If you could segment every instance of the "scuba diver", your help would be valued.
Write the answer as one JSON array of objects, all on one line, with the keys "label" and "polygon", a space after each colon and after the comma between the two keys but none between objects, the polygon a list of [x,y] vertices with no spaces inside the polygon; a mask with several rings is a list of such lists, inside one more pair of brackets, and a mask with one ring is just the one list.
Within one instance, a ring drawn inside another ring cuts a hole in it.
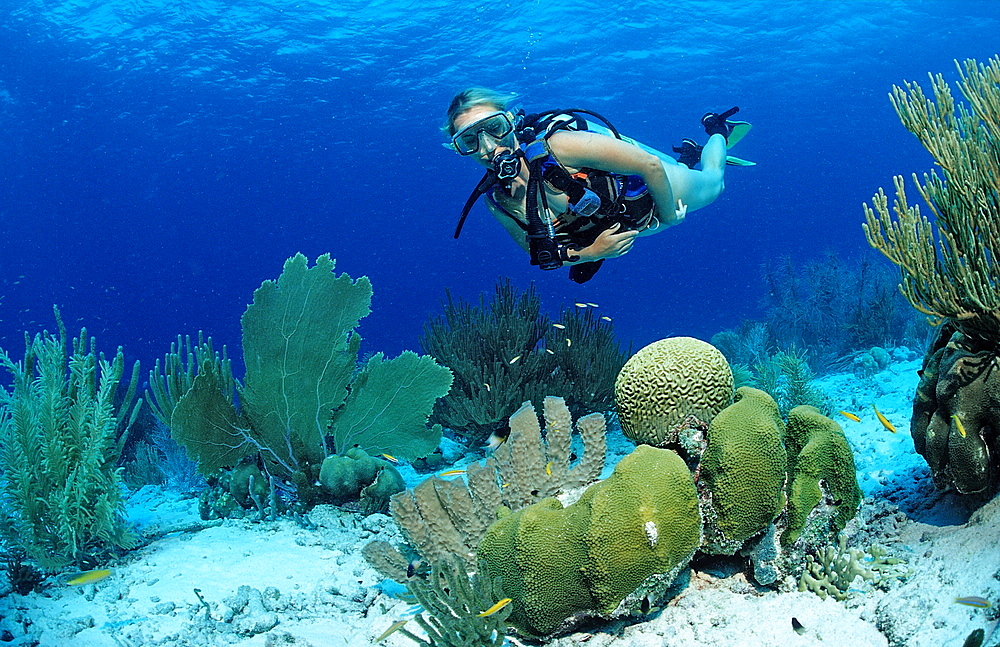
[{"label": "scuba diver", "polygon": [[728,119],[740,109],[703,115],[702,124],[710,138],[703,147],[688,138],[672,150],[681,155],[676,159],[621,135],[610,122],[594,112],[581,109],[560,109],[530,115],[510,105],[510,97],[482,88],[468,88],[453,97],[443,129],[451,140],[445,147],[478,162],[487,170],[465,205],[454,235],[458,238],[468,213],[481,196],[489,210],[521,247],[530,254],[530,263],[546,270],[570,265],[570,278],[579,284],[591,279],[605,259],[626,255],[637,237],[655,233],[682,222],[688,213],[712,203],[723,191],[725,166],[754,164],[728,155],[728,149],[750,129],[750,123]]}]

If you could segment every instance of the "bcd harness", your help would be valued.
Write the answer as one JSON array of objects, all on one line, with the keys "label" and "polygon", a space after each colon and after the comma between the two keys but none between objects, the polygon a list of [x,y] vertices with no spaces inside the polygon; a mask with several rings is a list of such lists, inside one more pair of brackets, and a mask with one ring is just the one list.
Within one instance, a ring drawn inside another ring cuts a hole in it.
[{"label": "bcd harness", "polygon": [[[592,111],[581,109],[559,109],[528,115],[519,110],[515,113],[514,133],[517,143],[516,151],[506,151],[496,156],[466,202],[453,237],[458,238],[470,211],[478,199],[500,185],[507,188],[519,172],[522,159],[528,166],[528,181],[525,208],[527,224],[503,210],[525,231],[529,246],[530,262],[544,270],[558,269],[566,262],[578,259],[574,252],[593,243],[601,232],[617,223],[621,223],[621,231],[646,228],[654,218],[654,203],[639,176],[626,176],[595,169],[582,169],[573,175],[553,156],[547,140],[559,130],[576,131],[588,130],[588,122],[581,115],[590,115],[602,121],[615,138],[627,141],[607,119]],[[539,203],[548,208],[542,181],[567,196],[570,210],[577,216],[557,233],[551,222],[543,221],[539,212]],[[579,284],[588,281],[602,265],[603,260],[575,264],[570,269],[570,278]]]}]

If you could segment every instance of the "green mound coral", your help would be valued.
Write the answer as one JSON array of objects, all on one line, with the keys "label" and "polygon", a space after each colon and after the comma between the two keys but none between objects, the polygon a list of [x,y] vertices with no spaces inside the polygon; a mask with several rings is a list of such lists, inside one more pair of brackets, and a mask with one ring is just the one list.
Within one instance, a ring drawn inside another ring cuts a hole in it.
[{"label": "green mound coral", "polygon": [[641,349],[628,360],[619,373],[615,383],[615,397],[622,429],[625,435],[635,442],[661,447],[678,442],[677,425],[690,415],[707,422],[732,401],[733,387],[733,375],[725,356],[711,344],[689,337],[674,337],[655,342]]},{"label": "green mound coral", "polygon": [[709,425],[707,446],[701,457],[699,487],[704,503],[706,526],[704,551],[733,555],[747,539],[765,529],[783,510],[786,501],[784,491],[787,468],[787,459],[784,443],[785,429],[775,401],[763,390],[740,386],[736,393],[734,403],[721,411]]},{"label": "green mound coral", "polygon": [[671,579],[688,561],[699,543],[701,519],[693,479],[682,459],[673,451],[641,446],[620,461],[610,478],[590,486],[578,501],[564,508],[556,498],[549,498],[501,518],[488,529],[477,550],[490,577],[499,577],[502,592],[514,601],[510,623],[528,633],[541,636],[552,632],[569,617],[579,613],[610,613],[647,578],[660,573]]},{"label": "green mound coral", "polygon": [[823,415],[813,406],[800,405],[789,412],[786,434],[786,444],[789,460],[788,514],[787,525],[782,538],[783,543],[788,544],[799,538],[814,511],[820,510],[819,519],[814,522],[823,534],[839,533],[855,515],[862,497],[856,478],[856,469],[852,451],[840,426],[833,420]]},{"label": "green mound coral", "polygon": [[[187,392],[177,398],[170,419],[171,434],[207,476],[251,457],[266,475],[295,483],[300,498],[307,506],[331,494],[315,488],[324,460],[355,447],[370,454],[390,453],[401,458],[416,458],[427,454],[437,447],[442,429],[426,424],[434,402],[451,388],[451,372],[430,359],[408,351],[389,361],[377,353],[358,370],[357,355],[361,339],[354,329],[368,312],[372,292],[368,280],[333,274],[334,263],[327,254],[319,257],[312,268],[301,253],[288,259],[277,281],[266,281],[254,292],[254,300],[242,317],[245,378],[242,385],[227,373],[228,364],[206,348],[195,378],[174,381],[178,385],[190,382]],[[395,478],[383,470],[366,483],[372,497],[385,500]],[[165,361],[165,365],[184,370],[181,361]],[[241,409],[237,409],[230,389],[235,387]],[[174,398],[163,398],[165,412]]]},{"label": "green mound coral", "polygon": [[398,471],[385,461],[374,459],[359,447],[353,447],[344,453],[327,457],[322,464],[318,479],[333,503],[342,504],[355,501],[359,501],[362,512],[369,514],[376,512],[387,512],[390,496],[405,489],[404,482]]}]

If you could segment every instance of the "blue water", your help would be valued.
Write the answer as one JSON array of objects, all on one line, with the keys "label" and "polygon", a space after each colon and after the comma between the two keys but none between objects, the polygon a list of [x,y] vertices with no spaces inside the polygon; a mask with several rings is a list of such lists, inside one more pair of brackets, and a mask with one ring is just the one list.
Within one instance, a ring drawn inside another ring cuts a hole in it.
[{"label": "blue water", "polygon": [[[535,280],[550,311],[577,300],[599,303],[623,339],[640,345],[671,334],[708,335],[760,314],[762,262],[785,254],[804,262],[832,249],[847,257],[870,253],[861,230],[862,203],[896,174],[928,171],[932,160],[898,121],[886,97],[893,83],[926,80],[929,70],[956,78],[953,59],[986,58],[1000,52],[1000,2],[576,2],[540,2],[374,1],[157,2],[144,0],[34,0],[7,4],[0,16],[0,345],[19,358],[24,330],[54,329],[51,306],[58,303],[70,330],[86,325],[106,351],[119,345],[148,367],[178,333],[204,331],[220,342],[239,347],[239,318],[260,282],[277,277],[286,258],[300,251],[313,258],[328,251],[348,275],[369,275],[374,285],[373,313],[360,326],[366,349],[394,354],[414,347],[426,316],[439,310],[445,288],[471,299],[505,275],[522,287]],[[607,115],[624,133],[664,150],[684,137],[705,138],[697,122],[702,113],[738,105],[755,128],[733,153],[759,162],[756,168],[729,168],[724,196],[671,231],[639,240],[632,254],[612,261],[585,287],[534,268],[482,206],[475,210],[460,241],[451,236],[461,205],[480,175],[479,167],[442,149],[439,127],[452,94],[470,84],[519,93],[526,108],[586,107]]]}]

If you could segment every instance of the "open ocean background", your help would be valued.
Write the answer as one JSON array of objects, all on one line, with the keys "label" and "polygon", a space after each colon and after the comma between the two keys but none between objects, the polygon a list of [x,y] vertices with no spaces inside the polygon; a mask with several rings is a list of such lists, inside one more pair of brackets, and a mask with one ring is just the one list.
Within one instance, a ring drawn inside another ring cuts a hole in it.
[{"label": "open ocean background", "polygon": [[[446,290],[473,300],[504,276],[523,288],[535,281],[547,311],[578,301],[597,302],[623,340],[639,346],[669,335],[710,336],[761,314],[761,265],[785,255],[802,264],[833,250],[845,259],[882,258],[863,239],[861,204],[896,174],[928,171],[933,160],[900,124],[886,96],[893,84],[912,79],[926,86],[929,71],[957,79],[953,59],[986,59],[1000,52],[1000,3],[992,1],[864,2],[574,2],[339,1],[171,2],[135,0],[7,1],[0,13],[0,346],[21,358],[24,331],[54,330],[52,304],[59,304],[71,335],[85,325],[106,352],[119,345],[149,368],[177,335],[204,331],[239,357],[241,315],[261,281],[276,278],[289,255],[332,253],[339,272],[372,278],[374,312],[362,322],[363,349],[391,354],[415,348],[425,319],[438,311]],[[539,272],[481,206],[473,212],[460,241],[451,236],[462,205],[481,174],[478,166],[443,149],[439,127],[453,93],[471,84],[519,93],[527,110],[583,106],[608,116],[622,132],[664,151],[687,136],[704,142],[699,116],[738,105],[755,128],[732,153],[759,162],[757,168],[730,168],[723,197],[671,231],[639,240],[631,255],[608,262],[592,282],[577,287],[562,272]]]}]

